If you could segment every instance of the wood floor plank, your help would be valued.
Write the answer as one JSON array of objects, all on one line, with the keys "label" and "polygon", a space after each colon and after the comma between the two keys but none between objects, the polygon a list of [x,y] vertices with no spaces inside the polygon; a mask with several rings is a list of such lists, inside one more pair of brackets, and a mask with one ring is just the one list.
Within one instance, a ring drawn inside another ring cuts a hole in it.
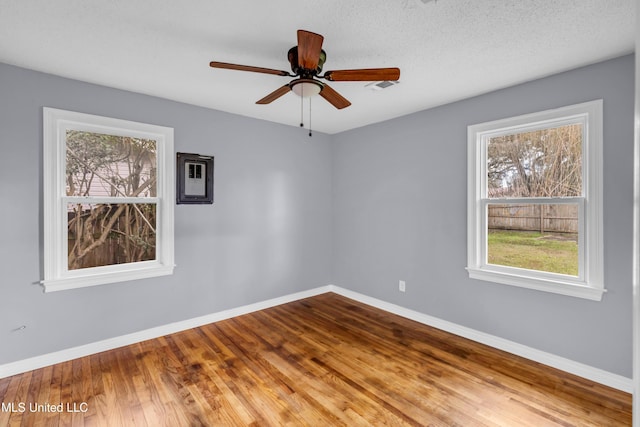
[{"label": "wood floor plank", "polygon": [[[11,403],[65,405],[64,412],[0,411],[0,426],[326,426],[390,425],[405,426],[627,426],[631,424],[631,395],[362,304],[331,292],[189,330],[6,378],[0,380],[0,400],[5,406]],[[77,409],[84,402],[83,411],[68,411],[66,405]]]},{"label": "wood floor plank", "polygon": [[[468,425],[466,411],[470,410],[464,403],[457,400],[455,405],[463,410],[457,421],[450,419],[445,411],[434,412],[429,399],[423,399],[418,403],[419,396],[425,396],[425,390],[420,390],[421,384],[411,385],[412,377],[407,377],[404,381],[400,381],[399,371],[394,368],[406,358],[402,356],[385,354],[381,346],[373,350],[364,336],[369,334],[361,330],[356,334],[351,334],[345,323],[340,323],[341,327],[326,328],[327,324],[326,319],[315,319],[319,324],[316,330],[331,333],[335,342],[334,349],[339,355],[343,351],[350,353],[351,358],[334,358],[332,353],[323,354],[321,358],[313,357],[311,361],[324,367],[329,370],[332,376],[341,378],[345,382],[349,383],[352,389],[360,394],[368,394],[376,403],[380,407],[391,413],[395,413],[410,425],[416,425],[426,421],[449,425]],[[381,381],[380,378],[393,378],[397,381]],[[383,355],[383,363],[373,359]],[[310,325],[312,321],[307,315],[306,319]],[[369,351],[373,351],[374,357],[369,357]],[[406,393],[406,389],[411,389],[414,393]],[[366,365],[365,371],[361,368]]]},{"label": "wood floor plank", "polygon": [[[336,388],[329,385],[322,389],[315,388],[313,384],[301,376],[290,377],[286,374],[296,362],[290,358],[282,355],[282,342],[279,336],[274,338],[269,328],[259,328],[260,335],[255,333],[247,334],[240,344],[247,352],[250,347],[260,345],[264,350],[258,353],[254,352],[256,361],[259,363],[258,370],[267,371],[274,384],[283,391],[283,396],[288,406],[286,411],[295,414],[304,415],[298,425],[304,420],[314,420],[317,424],[328,425],[334,425],[340,421],[351,424],[358,424],[362,422],[355,413],[343,413],[343,411],[331,411],[327,407],[333,405],[332,396],[341,394],[336,392]],[[256,325],[242,322],[248,318],[236,319],[235,323],[240,323],[235,331],[243,330],[254,331]],[[302,371],[317,377],[317,373],[312,373],[303,368],[298,367],[294,372]],[[308,393],[309,388],[313,389],[315,397]],[[304,389],[300,388],[301,383],[307,385]],[[268,340],[270,334],[272,342]],[[342,399],[339,404],[343,404]]]},{"label": "wood floor plank", "polygon": [[[228,345],[237,358],[245,361],[243,372],[243,380],[244,386],[241,391],[251,408],[255,409],[256,420],[261,424],[266,423],[272,426],[280,418],[281,414],[291,412],[289,418],[295,420],[296,415],[293,411],[289,411],[289,405],[295,402],[290,397],[291,391],[290,387],[274,374],[268,365],[264,363],[264,359],[255,343],[247,338],[246,333],[237,328],[236,322],[228,319],[225,323],[225,330],[219,330],[229,342],[233,341],[233,345]],[[264,393],[254,393],[256,389],[264,390]]]}]

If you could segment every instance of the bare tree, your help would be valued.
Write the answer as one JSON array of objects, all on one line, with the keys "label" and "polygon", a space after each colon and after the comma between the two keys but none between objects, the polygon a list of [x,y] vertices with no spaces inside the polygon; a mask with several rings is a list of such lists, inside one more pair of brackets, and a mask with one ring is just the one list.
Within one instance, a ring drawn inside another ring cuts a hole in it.
[{"label": "bare tree", "polygon": [[567,197],[582,195],[582,125],[575,124],[553,128],[490,138],[487,148],[488,192],[490,197]]}]

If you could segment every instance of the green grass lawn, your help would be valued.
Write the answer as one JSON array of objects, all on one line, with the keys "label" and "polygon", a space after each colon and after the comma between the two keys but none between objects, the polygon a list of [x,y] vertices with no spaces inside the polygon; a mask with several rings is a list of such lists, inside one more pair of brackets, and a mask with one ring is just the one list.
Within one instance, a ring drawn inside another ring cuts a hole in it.
[{"label": "green grass lawn", "polygon": [[488,237],[488,264],[507,266],[578,276],[578,252],[577,235],[531,232],[504,230],[489,230]]}]

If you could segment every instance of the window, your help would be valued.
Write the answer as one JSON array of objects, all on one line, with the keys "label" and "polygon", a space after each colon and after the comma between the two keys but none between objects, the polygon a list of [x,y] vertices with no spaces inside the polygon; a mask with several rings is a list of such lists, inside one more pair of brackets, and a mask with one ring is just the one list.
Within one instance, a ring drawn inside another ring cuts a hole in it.
[{"label": "window", "polygon": [[468,271],[471,278],[601,301],[603,291],[602,216],[602,99],[567,107],[475,125],[468,126]]},{"label": "window", "polygon": [[173,243],[173,206],[174,194],[173,129],[157,126],[49,108],[43,108],[44,245],[44,279],[42,283],[47,292],[171,274],[174,266]]}]

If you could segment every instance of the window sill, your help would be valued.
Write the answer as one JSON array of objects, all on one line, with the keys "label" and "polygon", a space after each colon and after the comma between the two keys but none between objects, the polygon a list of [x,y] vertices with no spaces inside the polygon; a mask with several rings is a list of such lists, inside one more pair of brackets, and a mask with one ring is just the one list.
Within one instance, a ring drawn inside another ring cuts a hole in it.
[{"label": "window sill", "polygon": [[502,284],[553,293],[596,301],[601,301],[602,296],[606,289],[587,286],[584,282],[572,281],[569,277],[567,280],[559,279],[551,279],[518,274],[516,269],[512,272],[497,271],[485,268],[467,267],[470,278]]},{"label": "window sill", "polygon": [[158,264],[151,265],[132,269],[124,271],[97,273],[88,274],[41,281],[45,293],[93,286],[112,283],[149,278],[173,274],[174,265],[166,266]]}]

